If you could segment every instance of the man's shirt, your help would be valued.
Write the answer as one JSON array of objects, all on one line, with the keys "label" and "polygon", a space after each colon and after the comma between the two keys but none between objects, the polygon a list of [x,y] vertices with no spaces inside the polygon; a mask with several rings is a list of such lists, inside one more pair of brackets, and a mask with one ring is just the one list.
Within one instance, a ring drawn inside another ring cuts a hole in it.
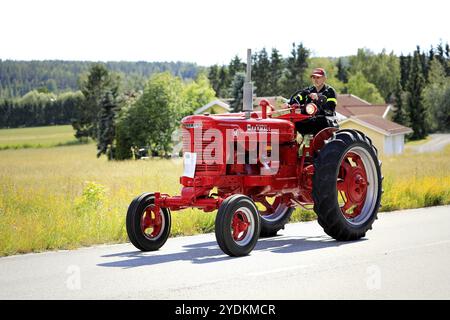
[{"label": "man's shirt", "polygon": [[[318,114],[321,115],[331,116],[335,116],[335,109],[337,104],[336,95],[336,91],[330,86],[325,84],[318,93],[315,85],[304,89],[299,95],[297,99],[301,104],[307,104],[312,102],[316,104],[319,108]],[[317,93],[318,96],[318,100],[314,101],[309,97],[309,93]]]}]

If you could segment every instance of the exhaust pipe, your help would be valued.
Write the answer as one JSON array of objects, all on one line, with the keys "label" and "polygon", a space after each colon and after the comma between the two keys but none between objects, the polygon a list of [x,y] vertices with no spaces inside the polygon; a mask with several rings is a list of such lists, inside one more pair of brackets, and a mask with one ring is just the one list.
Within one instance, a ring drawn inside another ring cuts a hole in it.
[{"label": "exhaust pipe", "polygon": [[251,49],[247,49],[247,65],[246,76],[243,88],[243,111],[245,112],[245,116],[247,119],[250,118],[251,113],[253,110],[253,86],[251,80],[251,66],[252,64]]}]

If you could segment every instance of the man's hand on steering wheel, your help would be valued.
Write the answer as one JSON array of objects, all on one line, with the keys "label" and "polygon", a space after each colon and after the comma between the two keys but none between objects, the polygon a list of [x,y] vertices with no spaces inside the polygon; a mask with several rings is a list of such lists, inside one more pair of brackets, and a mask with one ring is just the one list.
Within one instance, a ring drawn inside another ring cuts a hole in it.
[{"label": "man's hand on steering wheel", "polygon": [[309,93],[309,91],[305,90],[302,89],[295,92],[290,98],[288,104],[291,105],[295,104],[302,105],[304,102],[304,100],[302,104],[301,97],[301,95],[308,95]]}]

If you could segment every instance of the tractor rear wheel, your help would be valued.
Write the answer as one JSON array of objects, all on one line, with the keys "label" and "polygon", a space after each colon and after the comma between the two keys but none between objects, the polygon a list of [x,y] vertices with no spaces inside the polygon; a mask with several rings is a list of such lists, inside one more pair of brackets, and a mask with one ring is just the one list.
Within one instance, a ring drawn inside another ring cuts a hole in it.
[{"label": "tractor rear wheel", "polygon": [[137,248],[142,251],[154,251],[162,247],[167,240],[169,236],[171,225],[171,219],[170,210],[166,208],[160,208],[159,212],[155,211],[154,200],[154,195],[151,193],[144,193],[134,199],[129,206],[126,219],[126,227],[128,236],[131,243]]},{"label": "tractor rear wheel", "polygon": [[380,163],[377,157],[377,151],[370,139],[361,132],[354,130],[338,130],[333,136],[316,155],[314,162],[313,188],[314,210],[318,216],[318,221],[326,233],[337,240],[345,241],[358,239],[365,236],[366,232],[371,229],[380,205],[382,190],[382,179]]},{"label": "tractor rear wheel", "polygon": [[284,225],[288,223],[294,209],[289,207],[283,203],[280,196],[274,198],[268,199],[265,197],[257,200],[265,207],[265,210],[259,210],[261,221],[261,226],[260,237],[270,237],[275,236],[280,229],[284,229]]},{"label": "tractor rear wheel", "polygon": [[254,202],[247,196],[238,194],[229,197],[222,202],[217,213],[215,223],[215,233],[217,242],[224,253],[234,257],[247,255],[252,251],[256,244],[259,237],[260,227],[260,218]]}]

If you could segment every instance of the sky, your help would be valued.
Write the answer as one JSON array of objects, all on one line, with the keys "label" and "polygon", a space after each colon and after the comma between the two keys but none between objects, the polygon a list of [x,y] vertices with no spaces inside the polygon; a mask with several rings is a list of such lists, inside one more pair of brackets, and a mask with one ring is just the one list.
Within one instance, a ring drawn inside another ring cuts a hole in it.
[{"label": "sky", "polygon": [[367,48],[378,54],[383,48],[388,52],[407,54],[415,50],[417,44],[427,50],[441,41],[445,43],[450,41],[450,0],[378,0],[374,1],[354,0],[307,0],[184,0],[0,0],[0,59],[33,60],[144,61],[181,61],[194,62],[200,65],[226,64],[236,55],[245,58],[247,48],[254,50],[277,48],[285,58],[289,55],[293,43],[302,43],[312,52],[312,56],[326,56],[335,57],[355,54],[358,48]]}]

